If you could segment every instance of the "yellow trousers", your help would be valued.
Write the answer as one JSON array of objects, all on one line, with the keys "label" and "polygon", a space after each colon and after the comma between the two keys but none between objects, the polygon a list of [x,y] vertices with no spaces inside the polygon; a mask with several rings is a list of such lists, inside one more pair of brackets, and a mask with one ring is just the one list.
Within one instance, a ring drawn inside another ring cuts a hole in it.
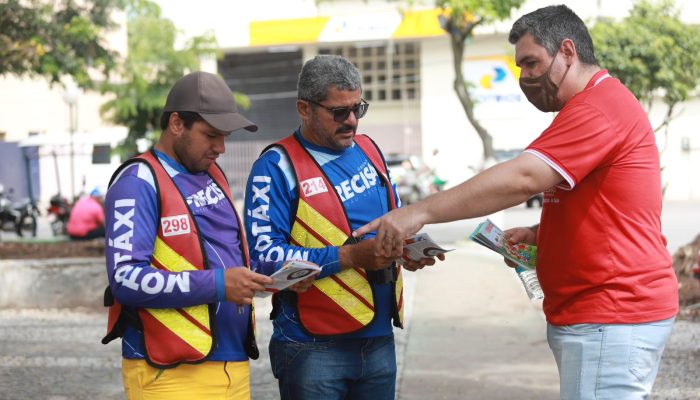
[{"label": "yellow trousers", "polygon": [[122,359],[122,374],[126,396],[128,400],[154,400],[158,399],[179,400],[195,400],[199,399],[214,400],[250,400],[250,367],[248,361],[236,362],[229,362],[209,361],[195,365],[187,364],[182,364],[174,368],[166,369],[158,369],[147,364],[145,360],[129,359]]}]

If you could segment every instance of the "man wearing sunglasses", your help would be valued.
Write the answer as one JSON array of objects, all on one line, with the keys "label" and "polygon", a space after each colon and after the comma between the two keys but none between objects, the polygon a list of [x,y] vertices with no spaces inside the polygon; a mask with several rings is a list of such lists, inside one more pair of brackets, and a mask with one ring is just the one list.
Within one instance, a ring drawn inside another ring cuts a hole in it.
[{"label": "man wearing sunglasses", "polygon": [[[401,269],[394,261],[400,254],[375,256],[373,233],[354,241],[351,231],[397,207],[399,201],[380,150],[368,136],[356,134],[359,119],[366,114],[369,104],[362,99],[361,78],[358,70],[347,60],[339,56],[321,55],[305,63],[299,76],[296,107],[302,123],[295,132],[266,149],[253,166],[246,190],[246,229],[250,237],[251,258],[263,260],[305,259],[322,266],[322,270],[306,293],[280,292],[274,296],[272,314],[274,330],[269,349],[273,373],[278,380],[281,399],[395,399],[396,364],[392,326],[402,327],[403,302]],[[414,270],[433,263],[434,259],[425,259],[420,262],[405,263],[405,269]]]}]

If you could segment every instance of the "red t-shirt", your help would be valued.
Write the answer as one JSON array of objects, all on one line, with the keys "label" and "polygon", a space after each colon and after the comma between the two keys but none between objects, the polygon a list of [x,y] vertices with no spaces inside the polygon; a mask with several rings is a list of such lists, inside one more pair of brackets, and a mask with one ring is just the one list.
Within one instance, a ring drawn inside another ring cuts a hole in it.
[{"label": "red t-shirt", "polygon": [[70,216],[66,228],[68,234],[72,236],[79,237],[85,236],[91,231],[101,226],[103,226],[105,221],[103,207],[98,201],[90,196],[86,196],[79,199],[74,205],[71,210]]},{"label": "red t-shirt", "polygon": [[549,322],[556,325],[583,323],[643,323],[670,318],[678,312],[678,295],[677,282],[660,224],[661,195],[659,156],[653,131],[646,115],[636,98],[617,80],[603,70],[595,74],[584,90],[572,97],[550,125],[526,150],[544,160],[564,178],[562,182],[544,193],[544,204],[538,236],[538,276],[545,295],[544,311]]}]

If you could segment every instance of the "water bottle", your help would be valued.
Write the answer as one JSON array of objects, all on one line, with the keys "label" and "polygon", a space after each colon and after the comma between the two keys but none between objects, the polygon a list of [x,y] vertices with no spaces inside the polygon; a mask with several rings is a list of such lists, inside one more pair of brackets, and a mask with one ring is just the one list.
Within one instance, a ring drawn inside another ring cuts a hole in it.
[{"label": "water bottle", "polygon": [[536,300],[543,299],[544,295],[539,283],[535,269],[529,269],[519,266],[518,265],[515,269],[518,276],[522,282],[528,296],[532,300]]}]

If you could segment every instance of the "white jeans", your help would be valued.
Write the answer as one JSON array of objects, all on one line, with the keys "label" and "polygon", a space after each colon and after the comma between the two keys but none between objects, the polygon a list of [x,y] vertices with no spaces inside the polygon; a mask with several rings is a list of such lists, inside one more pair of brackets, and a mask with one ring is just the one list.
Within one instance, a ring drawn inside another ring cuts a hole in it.
[{"label": "white jeans", "polygon": [[547,331],[548,342],[558,366],[560,378],[560,396],[562,400],[628,400],[647,399],[651,392],[665,345],[670,335],[675,318],[671,318],[666,320],[639,324],[580,324],[561,326],[548,324]]}]

